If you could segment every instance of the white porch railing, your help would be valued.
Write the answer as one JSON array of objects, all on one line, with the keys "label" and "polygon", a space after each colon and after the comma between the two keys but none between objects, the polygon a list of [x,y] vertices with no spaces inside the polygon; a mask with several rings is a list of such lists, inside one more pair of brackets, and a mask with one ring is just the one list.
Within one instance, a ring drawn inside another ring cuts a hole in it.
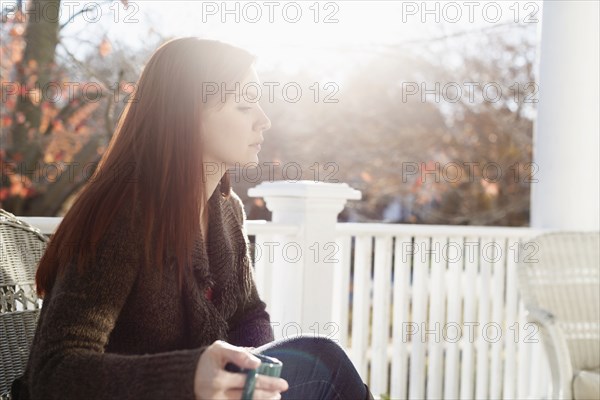
[{"label": "white porch railing", "polygon": [[[266,182],[249,191],[250,196],[262,196],[273,213],[273,223],[248,221],[247,232],[255,241],[255,261],[257,285],[272,317],[276,338],[292,336],[298,332],[326,335],[341,344],[376,397],[385,394],[395,399],[474,399],[548,398],[551,388],[545,355],[535,326],[526,322],[524,306],[519,299],[516,270],[518,257],[535,257],[535,247],[527,254],[517,254],[519,241],[525,241],[542,231],[525,228],[355,223],[338,223],[315,211],[324,202],[335,216],[342,209],[345,197],[358,198],[346,185],[309,182]],[[315,304],[331,305],[307,309],[307,297]]]},{"label": "white porch railing", "polygon": [[[527,324],[517,288],[517,257],[535,257],[535,249],[529,254],[517,254],[517,243],[541,232],[525,228],[356,223],[338,223],[336,218],[348,197],[359,198],[360,194],[344,185],[309,182],[266,182],[250,190],[250,196],[262,196],[273,213],[273,222],[247,220],[246,229],[251,240],[257,286],[271,316],[276,339],[293,336],[300,332],[324,335],[336,340],[345,350],[376,398],[384,394],[394,399],[473,399],[548,398],[551,389],[546,360],[535,325]],[[23,218],[46,233],[53,232],[61,218]]]},{"label": "white porch railing", "polygon": [[353,270],[353,302],[346,300],[339,309],[345,314],[350,306],[352,313],[352,340],[342,337],[342,344],[351,349],[350,353],[362,376],[368,379],[374,393],[390,393],[392,398],[441,399],[527,398],[539,394],[537,385],[545,386],[545,376],[530,376],[529,371],[539,371],[542,364],[536,354],[534,326],[526,325],[523,307],[518,300],[516,268],[518,241],[531,237],[533,230],[518,228],[390,225],[382,224],[351,224],[338,224],[340,247],[345,253],[337,275],[342,282],[348,281],[348,271]]},{"label": "white porch railing", "polygon": [[[524,307],[519,300],[516,269],[517,243],[539,233],[529,228],[510,228],[385,224],[338,223],[335,252],[330,253],[335,276],[332,294],[334,315],[331,324],[321,327],[315,325],[308,331],[329,336],[345,348],[355,366],[376,397],[384,393],[394,399],[410,398],[415,399],[508,399],[543,398],[549,395],[549,377],[543,352],[535,326],[526,323]],[[271,288],[284,280],[289,261],[274,248],[283,248],[295,242],[292,226],[254,221],[248,221],[248,233],[255,238],[257,286],[271,313],[277,338],[292,336],[301,330],[299,324],[293,322],[282,325],[273,310],[273,304],[279,302],[288,307],[301,300],[290,295],[287,299],[273,298]],[[279,232],[280,227],[291,233],[286,237]]]}]

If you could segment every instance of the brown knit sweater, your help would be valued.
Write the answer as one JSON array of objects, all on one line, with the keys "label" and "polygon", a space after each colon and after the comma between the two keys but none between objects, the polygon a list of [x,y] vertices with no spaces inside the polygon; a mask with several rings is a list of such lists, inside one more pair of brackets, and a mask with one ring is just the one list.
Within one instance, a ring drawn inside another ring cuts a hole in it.
[{"label": "brown knit sweater", "polygon": [[[137,254],[136,234],[125,228],[125,222],[114,223],[100,246],[96,263],[80,275],[73,267],[60,279],[45,297],[24,378],[32,399],[87,399],[194,399],[193,390],[194,373],[200,356],[206,347],[219,338],[239,346],[258,346],[274,340],[269,316],[255,288],[244,222],[246,217],[241,200],[233,191],[229,199],[222,197],[218,187],[210,198],[209,230],[206,255],[198,239],[194,250],[193,279],[186,279],[180,294],[177,285],[177,270],[165,267],[161,276],[158,264],[146,268],[132,255]],[[125,210],[123,216],[131,211]]]}]

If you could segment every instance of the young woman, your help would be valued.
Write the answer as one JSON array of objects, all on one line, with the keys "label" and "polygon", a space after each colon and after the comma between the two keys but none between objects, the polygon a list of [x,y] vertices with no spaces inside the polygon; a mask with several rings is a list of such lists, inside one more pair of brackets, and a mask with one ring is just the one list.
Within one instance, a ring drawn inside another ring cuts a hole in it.
[{"label": "young woman", "polygon": [[365,399],[373,397],[341,347],[327,338],[307,335],[274,342],[269,316],[255,286],[244,227],[245,215],[241,200],[231,189],[227,169],[238,163],[256,162],[264,132],[270,128],[270,122],[257,101],[258,78],[253,67],[254,56],[227,43],[190,37],[171,40],[159,47],[149,60],[120,119],[114,135],[93,176],[64,217],[39,264],[36,279],[38,293],[44,300],[26,371],[14,386],[24,399],[240,399],[246,376],[223,369],[228,361],[245,368],[257,368],[259,361],[248,350],[277,358],[285,364],[280,378],[258,376],[253,398],[342,399]]}]

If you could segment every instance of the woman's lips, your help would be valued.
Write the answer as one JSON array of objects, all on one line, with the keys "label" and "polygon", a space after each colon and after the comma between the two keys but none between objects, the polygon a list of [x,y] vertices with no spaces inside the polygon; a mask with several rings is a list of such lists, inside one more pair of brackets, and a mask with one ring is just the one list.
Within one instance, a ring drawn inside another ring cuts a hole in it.
[{"label": "woman's lips", "polygon": [[261,145],[259,144],[254,144],[249,146],[252,147],[258,150],[259,152],[261,149]]}]

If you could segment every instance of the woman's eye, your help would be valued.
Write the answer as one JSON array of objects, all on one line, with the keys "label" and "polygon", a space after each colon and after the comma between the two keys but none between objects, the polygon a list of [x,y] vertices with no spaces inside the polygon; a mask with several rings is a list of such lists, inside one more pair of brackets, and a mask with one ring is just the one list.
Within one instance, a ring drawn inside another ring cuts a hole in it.
[{"label": "woman's eye", "polygon": [[247,111],[251,109],[253,107],[245,107],[241,106],[243,107],[238,107],[238,109],[240,109],[242,111]]}]

